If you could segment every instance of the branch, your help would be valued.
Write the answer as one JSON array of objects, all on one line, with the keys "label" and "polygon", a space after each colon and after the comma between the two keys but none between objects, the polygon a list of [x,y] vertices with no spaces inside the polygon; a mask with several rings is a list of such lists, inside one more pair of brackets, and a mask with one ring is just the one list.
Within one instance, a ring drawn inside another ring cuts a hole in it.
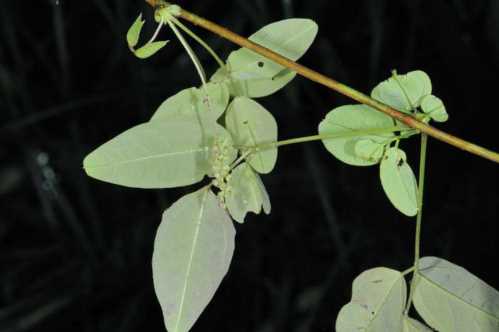
[{"label": "branch", "polygon": [[[381,112],[386,114],[395,119],[436,139],[463,150],[489,160],[499,163],[499,154],[495,152],[440,130],[424,123],[409,115],[394,109],[352,88],[322,74],[309,68],[290,60],[271,50],[257,44],[215,23],[198,16],[181,8],[179,17],[220,36],[240,46],[251,50],[287,68],[312,81],[316,82],[344,95],[362,104],[368,105]],[[171,5],[163,0],[144,0],[154,8]]]}]

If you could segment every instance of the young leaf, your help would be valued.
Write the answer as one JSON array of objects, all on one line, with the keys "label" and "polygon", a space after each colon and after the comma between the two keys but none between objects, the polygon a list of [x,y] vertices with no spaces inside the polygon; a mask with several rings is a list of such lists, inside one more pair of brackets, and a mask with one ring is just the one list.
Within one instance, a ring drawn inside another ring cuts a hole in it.
[{"label": "young leaf", "polygon": [[193,184],[201,180],[205,174],[210,173],[210,149],[215,137],[229,135],[220,125],[214,125],[207,133],[194,118],[180,117],[172,121],[160,121],[144,123],[128,130],[107,142],[88,155],[84,161],[84,168],[88,175],[100,180],[129,187],[144,188],[168,188]]},{"label": "young leaf", "polygon": [[425,257],[420,260],[420,273],[417,277],[414,299],[415,308],[428,325],[439,331],[468,332],[468,331],[487,332],[499,331],[499,292],[463,268],[440,258],[434,257]]},{"label": "young leaf", "polygon": [[377,332],[398,331],[402,331],[403,312],[407,293],[405,280],[400,272],[386,268],[382,267],[366,271],[361,274],[354,280],[352,290],[352,300],[342,308],[336,320],[336,332],[365,331]]},{"label": "young leaf", "polygon": [[231,95],[236,96],[246,96],[254,98],[264,97],[273,94],[288,84],[296,75],[296,73],[288,69],[284,69],[280,72],[270,79],[262,79],[240,80],[232,79],[229,72],[224,68],[219,68],[210,80],[213,82],[221,82],[228,86]]},{"label": "young leaf", "polygon": [[[321,140],[328,151],[340,160],[348,164],[356,166],[370,166],[378,163],[384,150],[384,145],[388,144],[394,136],[393,130],[394,124],[393,120],[388,116],[374,110],[368,106],[362,105],[346,105],[337,108],[328,113],[326,117],[319,125],[319,135],[326,137]],[[327,137],[336,137],[334,138],[325,138]]]},{"label": "young leaf", "polygon": [[141,59],[145,59],[152,56],[153,55],[165,46],[170,41],[156,41],[158,42],[154,42],[146,44],[140,48],[136,50],[135,50],[134,54],[139,58]]},{"label": "young leaf", "polygon": [[[257,145],[263,143],[271,143],[277,141],[277,132],[278,134],[277,124],[272,114],[256,102],[246,97],[236,97],[230,105],[226,113],[225,121],[227,129],[231,134],[235,145],[246,148],[253,148]],[[247,158],[247,162],[259,173],[267,173],[271,172],[275,165],[277,158],[277,147],[261,149],[253,153]]]},{"label": "young leaf", "polygon": [[216,120],[223,114],[228,104],[230,96],[229,93],[228,88],[225,84],[217,83],[207,83],[205,87],[184,89],[162,103],[151,119],[151,121],[164,120],[177,116],[178,114],[185,115],[196,115]]},{"label": "young leaf", "polygon": [[[242,48],[231,53],[227,61],[228,66],[230,70],[230,74],[227,78],[234,85],[230,92],[237,96],[260,97],[269,95],[282,88],[294,78],[296,74],[290,71],[270,60],[254,52],[244,48]],[[317,24],[311,20],[305,19],[293,18],[272,23],[264,27],[249,37],[250,40],[274,51],[289,59],[296,61],[306,52],[314,40],[318,30]]]},{"label": "young leaf", "polygon": [[134,47],[137,45],[140,35],[143,26],[145,22],[142,18],[142,14],[140,14],[128,31],[126,36],[128,45],[131,50],[133,51]]},{"label": "young leaf", "polygon": [[384,149],[385,145],[374,140],[370,139],[361,139],[356,142],[354,149],[354,154],[365,160],[370,160],[374,162],[378,162],[383,157]]},{"label": "young leaf", "polygon": [[187,195],[180,199],[165,211],[156,235],[152,261],[154,288],[162,309],[166,327],[169,332],[185,332],[189,330],[213,297],[223,278],[227,272],[233,255],[235,231],[232,221],[216,197],[209,188],[203,188],[197,192]]},{"label": "young leaf", "polygon": [[432,90],[431,80],[425,72],[419,70],[410,72],[405,75],[395,75],[383,82],[379,84],[373,89],[371,94],[372,98],[382,102],[402,112],[409,113],[421,105],[422,98],[431,94]]},{"label": "young leaf", "polygon": [[417,198],[417,183],[413,172],[407,162],[405,152],[399,149],[393,147],[388,149],[385,153],[380,165],[380,177],[382,186],[387,196],[391,202],[399,211],[408,216],[414,216],[418,213]]},{"label": "young leaf", "polygon": [[432,332],[432,330],[420,322],[409,317],[404,317],[403,326],[403,332]]},{"label": "young leaf", "polygon": [[227,208],[233,219],[240,223],[243,223],[245,217],[248,212],[252,212],[259,215],[263,206],[264,213],[269,214],[271,208],[268,194],[260,178],[247,163],[242,163],[233,170],[228,181],[229,191],[226,195],[225,200]]},{"label": "young leaf", "polygon": [[438,122],[443,122],[447,121],[449,117],[444,105],[441,99],[433,95],[428,95],[422,99],[421,106],[422,111],[430,116],[434,120]]}]

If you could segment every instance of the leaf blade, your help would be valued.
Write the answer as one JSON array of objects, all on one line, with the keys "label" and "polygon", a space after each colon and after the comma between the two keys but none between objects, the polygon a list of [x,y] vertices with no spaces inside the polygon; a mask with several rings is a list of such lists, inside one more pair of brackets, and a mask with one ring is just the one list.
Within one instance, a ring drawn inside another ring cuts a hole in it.
[{"label": "leaf blade", "polygon": [[414,174],[407,162],[405,152],[399,149],[394,147],[388,149],[385,153],[380,165],[380,176],[382,187],[390,201],[399,211],[408,216],[414,216],[418,213],[417,194],[417,182]]},{"label": "leaf blade", "polygon": [[362,330],[367,330],[372,332],[401,331],[402,327],[403,313],[407,290],[405,280],[400,272],[386,268],[382,267],[362,272],[354,281],[352,289],[352,298],[350,302],[343,307],[338,315],[336,322],[336,332],[350,332]]},{"label": "leaf blade", "polygon": [[[377,158],[370,160],[359,154],[359,151],[356,152],[356,144],[360,141],[368,140],[381,145],[382,147],[389,142],[394,136],[393,132],[387,130],[393,130],[394,125],[392,119],[386,115],[378,112],[368,106],[362,105],[344,105],[329,112],[319,125],[318,132],[323,137],[344,135],[346,137],[327,138],[323,138],[322,141],[326,149],[336,158],[350,165],[359,166],[370,166],[379,163],[380,159],[379,154],[376,154]],[[356,136],[355,132],[378,130],[380,134],[373,134],[369,135],[360,133]],[[382,133],[384,127],[387,131]]]},{"label": "leaf blade", "polygon": [[229,191],[226,195],[225,200],[228,210],[233,219],[240,223],[244,223],[245,216],[248,212],[252,212],[258,215],[261,211],[263,209],[266,214],[270,214],[270,203],[268,194],[258,174],[254,172],[250,166],[246,163],[242,163],[233,170],[228,181]]},{"label": "leaf blade", "polygon": [[231,220],[211,190],[206,187],[196,192],[185,196],[172,205],[164,214],[156,236],[152,263],[154,284],[155,290],[162,309],[167,330],[173,332],[188,331],[211,300],[228,270],[234,249],[235,230]]},{"label": "leaf blade", "polygon": [[418,312],[428,325],[437,330],[461,332],[467,331],[488,332],[497,331],[499,327],[499,292],[463,268],[438,257],[423,257],[420,261],[420,270],[414,294],[414,304]]},{"label": "leaf blade", "polygon": [[[229,106],[225,118],[227,129],[231,134],[235,145],[240,147],[251,148],[259,144],[277,142],[278,130],[277,123],[273,115],[262,106],[253,100],[246,97],[236,97]],[[253,153],[245,160],[259,173],[265,174],[271,172],[275,165],[277,160],[278,151],[276,147],[270,147]]]},{"label": "leaf blade", "polygon": [[186,118],[178,118],[174,121],[160,122],[149,122],[131,128],[102,145],[89,154],[84,160],[84,168],[88,175],[99,180],[129,187],[150,189],[155,188],[169,188],[193,184],[201,180],[205,174],[210,174],[210,162],[211,146],[215,136],[228,134],[221,126],[215,125],[206,130],[194,119]]},{"label": "leaf blade", "polygon": [[371,97],[388,105],[402,112],[409,113],[414,109],[421,105],[421,99],[432,93],[432,87],[430,78],[426,73],[420,70],[416,70],[403,75],[395,75],[377,85],[371,92]]},{"label": "leaf blade", "polygon": [[[246,48],[240,48],[229,55],[227,62],[229,70],[225,78],[232,86],[231,93],[236,96],[245,96],[257,98],[269,95],[276,92],[290,82],[296,75],[296,73],[288,71],[282,66]],[[298,60],[306,52],[313,42],[317,34],[318,28],[317,24],[309,19],[294,18],[275,22],[264,27],[249,37],[250,40],[279,54],[294,61]]]}]

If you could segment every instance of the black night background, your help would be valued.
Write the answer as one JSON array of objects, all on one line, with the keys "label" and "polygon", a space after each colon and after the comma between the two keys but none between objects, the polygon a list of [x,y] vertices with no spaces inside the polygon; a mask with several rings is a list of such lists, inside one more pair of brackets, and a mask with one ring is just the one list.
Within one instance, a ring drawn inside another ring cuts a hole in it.
[{"label": "black night background", "polygon": [[[143,36],[150,36],[155,28],[148,5],[138,0],[0,0],[0,332],[56,331],[95,332],[165,331],[161,311],[154,293],[150,264],[155,233],[164,210],[183,195],[198,187],[158,190],[128,189],[88,178],[81,167],[84,156],[99,145],[136,124],[147,121],[163,100],[184,88],[200,84],[194,68],[172,33],[165,28],[160,37],[173,41],[149,61],[138,60],[128,50],[124,34],[141,11],[147,20]],[[413,261],[414,220],[405,217],[392,207],[379,184],[378,167],[359,168],[343,164],[329,154],[319,141],[280,148],[276,170],[263,178],[272,202],[272,215],[250,215],[244,225],[237,225],[236,249],[231,267],[215,296],[192,331],[295,331],[332,331],[338,310],[350,300],[352,280],[362,271],[380,265],[404,271]],[[396,69],[401,73],[421,68],[431,76],[435,93],[445,101],[451,119],[439,128],[492,149],[499,150],[497,121],[499,77],[499,1],[493,0],[353,0],[236,0],[232,1],[194,0],[179,2],[181,6],[246,36],[271,22],[290,17],[304,17],[314,19],[320,26],[318,38],[300,62],[366,93]],[[494,287],[499,289],[498,249],[498,224],[499,176],[498,165],[431,139],[429,145],[423,225],[423,255],[440,256],[464,267]],[[353,101],[298,76],[289,86],[270,97],[259,100],[278,119],[280,139],[316,134],[317,125],[330,109]],[[224,58],[238,47],[199,28],[191,27]],[[417,170],[419,140],[414,138],[404,145],[413,168]],[[213,73],[217,64],[201,49],[192,43],[208,73]]]}]

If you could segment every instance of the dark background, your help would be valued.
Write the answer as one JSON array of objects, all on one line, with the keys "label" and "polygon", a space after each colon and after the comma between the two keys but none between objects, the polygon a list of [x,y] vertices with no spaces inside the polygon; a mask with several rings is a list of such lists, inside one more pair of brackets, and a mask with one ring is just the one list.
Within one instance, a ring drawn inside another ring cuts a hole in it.
[{"label": "dark background", "polygon": [[[152,33],[151,11],[142,1],[104,0],[15,1],[0,0],[0,332],[43,331],[164,331],[162,316],[153,291],[150,262],[154,235],[163,210],[184,194],[198,187],[171,190],[133,190],[95,181],[86,176],[81,167],[84,156],[99,145],[133,125],[146,121],[164,99],[180,90],[199,83],[194,68],[176,40],[149,61],[138,60],[130,54],[124,41],[126,31],[141,10],[148,14],[144,36]],[[231,268],[216,295],[192,331],[331,331],[338,311],[350,299],[351,281],[362,271],[380,265],[403,270],[412,264],[414,221],[402,216],[391,206],[380,187],[377,167],[357,168],[339,163],[318,142],[281,148],[276,171],[263,178],[273,202],[272,215],[250,216],[245,224],[237,227],[237,247]],[[438,127],[498,151],[496,112],[499,81],[499,2],[494,0],[376,1],[297,0],[249,1],[191,0],[179,4],[246,36],[267,23],[292,16],[313,18],[321,26],[317,40],[301,62],[367,93],[376,83],[388,77],[393,68],[402,73],[421,68],[431,75],[435,93],[445,101],[451,119]],[[423,235],[423,254],[441,256],[468,269],[498,289],[498,166],[434,140],[430,140]],[[328,110],[350,101],[338,94],[298,77],[284,91],[260,100],[278,119],[281,139],[312,134]],[[195,28],[225,59],[235,45]],[[412,165],[417,170],[418,139],[404,145]],[[216,68],[214,62],[196,46],[209,74]],[[172,34],[165,29],[160,36],[174,40]]]}]

